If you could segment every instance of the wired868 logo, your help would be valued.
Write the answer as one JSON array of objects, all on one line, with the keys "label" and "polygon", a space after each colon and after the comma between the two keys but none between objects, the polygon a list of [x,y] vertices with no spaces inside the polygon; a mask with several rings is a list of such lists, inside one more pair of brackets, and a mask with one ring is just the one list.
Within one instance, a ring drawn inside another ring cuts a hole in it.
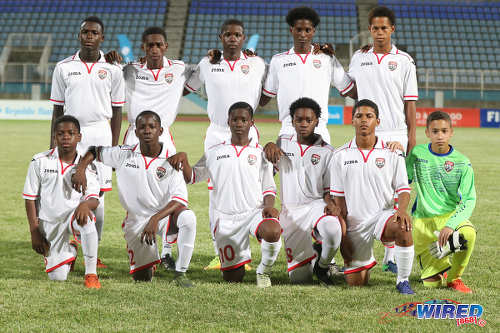
[{"label": "wired868 logo", "polygon": [[473,324],[482,327],[486,326],[486,320],[482,319],[483,307],[479,304],[461,304],[456,301],[448,299],[432,299],[422,302],[417,302],[405,303],[396,307],[390,312],[383,313],[380,319],[380,323],[387,323],[398,317],[409,316],[420,319],[450,319],[455,320],[457,326],[461,326],[465,324]]}]

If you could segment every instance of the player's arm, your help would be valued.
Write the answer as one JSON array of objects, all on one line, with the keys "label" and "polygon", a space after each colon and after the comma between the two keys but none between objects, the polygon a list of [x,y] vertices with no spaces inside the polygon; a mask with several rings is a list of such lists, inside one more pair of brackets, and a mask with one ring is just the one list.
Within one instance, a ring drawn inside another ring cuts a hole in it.
[{"label": "player's arm", "polygon": [[275,203],[275,195],[265,195],[263,199],[264,206],[263,209],[262,214],[264,218],[278,218],[279,216],[279,211],[274,207]]},{"label": "player's arm", "polygon": [[141,235],[141,242],[144,242],[149,245],[153,245],[155,241],[155,236],[158,230],[159,221],[168,216],[172,214],[178,209],[184,207],[179,201],[171,200],[166,206],[157,213],[151,217],[148,223],[145,227]]},{"label": "player's arm", "polygon": [[51,125],[50,136],[50,147],[51,149],[55,147],[54,140],[54,124],[56,119],[60,117],[64,114],[64,106],[62,105],[53,105],[53,109]]},{"label": "player's arm", "polygon": [[404,109],[406,120],[408,135],[408,140],[407,153],[409,154],[413,148],[416,144],[416,101],[410,100],[406,100],[408,101],[404,101]]},{"label": "player's arm", "polygon": [[46,256],[48,255],[48,251],[50,247],[48,241],[44,238],[39,229],[39,223],[37,215],[36,201],[27,199],[25,201],[25,205],[31,238],[32,245],[32,249],[39,254]]},{"label": "player's arm", "polygon": [[402,152],[394,152],[395,156],[394,165],[395,169],[394,170],[392,184],[394,190],[398,196],[398,208],[394,216],[396,222],[400,224],[401,229],[408,231],[412,231],[411,219],[408,213],[408,208],[410,200],[410,195],[411,189],[408,184],[408,177],[406,169],[405,159]]},{"label": "player's arm", "polygon": [[[284,156],[283,152],[278,145],[272,142],[270,142],[265,145],[264,150],[265,156],[267,160],[274,164],[277,164],[280,160],[281,156]],[[278,141],[280,140],[279,138]]]},{"label": "player's arm", "polygon": [[86,154],[80,160],[77,165],[75,169],[75,173],[71,176],[72,186],[77,192],[85,194],[87,187],[87,183],[86,170],[89,165],[95,160],[102,150],[101,146],[95,147],[97,146],[90,146]]},{"label": "player's arm", "polygon": [[122,118],[122,107],[113,106],[112,109],[113,114],[110,122],[112,134],[112,146],[114,146],[118,145],[121,130]]},{"label": "player's arm", "polygon": [[75,210],[74,217],[77,222],[80,226],[84,226],[90,218],[91,221],[93,217],[92,211],[94,211],[97,207],[99,203],[99,200],[95,197],[91,197],[86,200],[82,201]]},{"label": "player's arm", "polygon": [[279,84],[278,71],[278,61],[274,56],[267,68],[267,72],[265,80],[263,86],[261,96],[259,102],[259,106],[265,106],[272,98],[276,97],[278,89]]}]

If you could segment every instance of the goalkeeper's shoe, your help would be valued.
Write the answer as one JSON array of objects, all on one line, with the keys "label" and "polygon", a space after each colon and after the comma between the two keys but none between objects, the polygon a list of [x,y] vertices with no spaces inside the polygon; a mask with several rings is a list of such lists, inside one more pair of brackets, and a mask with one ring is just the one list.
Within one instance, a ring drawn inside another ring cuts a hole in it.
[{"label": "goalkeeper's shoe", "polygon": [[463,293],[472,293],[472,290],[466,286],[462,280],[461,279],[457,279],[447,284],[448,288],[450,288]]},{"label": "goalkeeper's shoe", "polygon": [[382,269],[383,272],[393,272],[391,273],[397,274],[397,266],[394,262],[390,261],[388,261],[387,264],[383,264]]},{"label": "goalkeeper's shoe", "polygon": [[107,264],[106,266],[98,257],[97,262],[97,268],[104,269],[108,268]]},{"label": "goalkeeper's shoe", "polygon": [[399,282],[396,287],[400,294],[415,294],[410,285],[408,280],[404,280],[404,281]]},{"label": "goalkeeper's shoe", "polygon": [[319,260],[316,260],[313,270],[314,275],[317,277],[321,285],[327,287],[333,284],[330,278],[329,273],[329,268],[323,268],[319,266]]},{"label": "goalkeeper's shoe", "polygon": [[86,288],[93,289],[100,289],[101,287],[101,285],[98,278],[96,274],[87,274],[86,276],[85,274],[84,283]]},{"label": "goalkeeper's shoe", "polygon": [[219,270],[221,267],[220,260],[218,256],[215,256],[211,261],[205,268],[204,266],[204,270]]},{"label": "goalkeeper's shoe", "polygon": [[171,255],[170,254],[166,254],[165,256],[161,258],[161,262],[164,268],[168,271],[175,271],[175,261]]}]

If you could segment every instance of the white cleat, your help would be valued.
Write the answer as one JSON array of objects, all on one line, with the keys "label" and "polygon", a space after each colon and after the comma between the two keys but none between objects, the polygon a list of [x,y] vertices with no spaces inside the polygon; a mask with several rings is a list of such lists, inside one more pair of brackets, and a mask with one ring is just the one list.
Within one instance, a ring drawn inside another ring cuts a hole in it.
[{"label": "white cleat", "polygon": [[261,274],[257,273],[257,280],[256,278],[258,288],[266,288],[271,287],[272,284],[271,283],[270,275],[265,273]]}]

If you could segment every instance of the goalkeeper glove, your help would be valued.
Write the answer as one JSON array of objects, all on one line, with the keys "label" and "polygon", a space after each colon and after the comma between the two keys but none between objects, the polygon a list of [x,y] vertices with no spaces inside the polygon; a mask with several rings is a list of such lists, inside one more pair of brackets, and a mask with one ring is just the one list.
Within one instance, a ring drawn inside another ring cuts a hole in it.
[{"label": "goalkeeper glove", "polygon": [[[429,245],[429,250],[432,256],[438,259],[441,259],[448,255],[452,253],[463,251],[467,249],[466,245],[467,241],[458,231],[454,231],[448,239],[445,245],[442,248],[439,244],[439,240]],[[434,234],[439,238],[440,231],[434,231]]]}]

